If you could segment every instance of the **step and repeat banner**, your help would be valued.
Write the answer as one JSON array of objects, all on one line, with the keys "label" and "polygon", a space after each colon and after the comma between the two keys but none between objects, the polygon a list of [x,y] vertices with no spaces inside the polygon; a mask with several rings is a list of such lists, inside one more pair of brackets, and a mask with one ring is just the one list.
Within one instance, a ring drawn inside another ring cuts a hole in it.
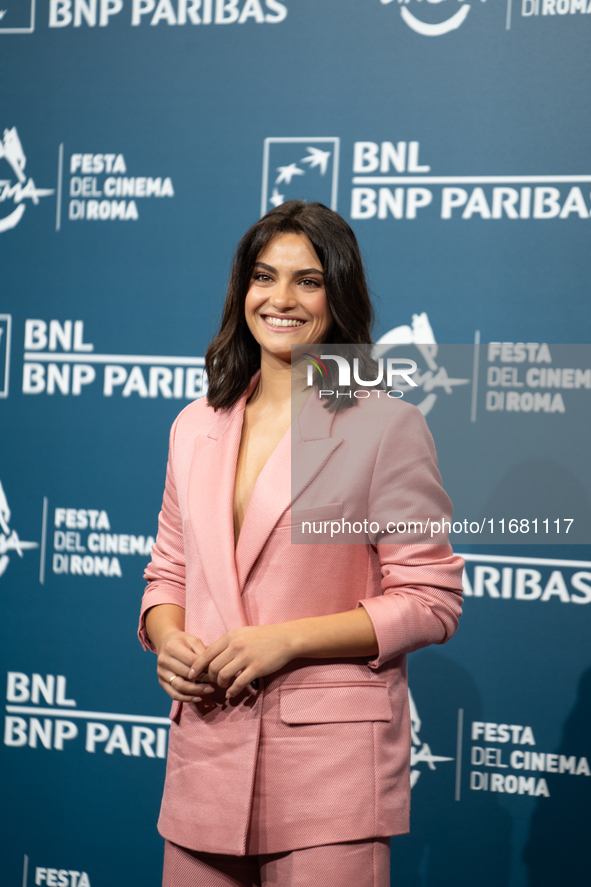
[{"label": "step and repeat banner", "polygon": [[[158,886],[161,878],[162,841],[155,831],[168,743],[168,699],[156,683],[154,656],[142,652],[135,635],[145,565],[156,533],[171,422],[186,403],[207,393],[203,356],[218,322],[235,242],[261,214],[291,198],[318,200],[338,210],[354,228],[364,253],[377,309],[375,338],[417,363],[413,395],[441,443],[441,472],[456,506],[456,549],[465,555],[465,612],[452,643],[416,652],[409,659],[413,743],[411,834],[392,841],[392,883],[409,887],[543,887],[588,885],[591,860],[587,831],[591,806],[591,550],[588,457],[591,362],[585,343],[591,342],[588,261],[591,238],[591,166],[588,103],[591,24],[590,0],[11,0],[0,8],[0,650],[5,698],[3,725],[2,884],[83,887]],[[462,360],[445,347],[460,343]]]}]

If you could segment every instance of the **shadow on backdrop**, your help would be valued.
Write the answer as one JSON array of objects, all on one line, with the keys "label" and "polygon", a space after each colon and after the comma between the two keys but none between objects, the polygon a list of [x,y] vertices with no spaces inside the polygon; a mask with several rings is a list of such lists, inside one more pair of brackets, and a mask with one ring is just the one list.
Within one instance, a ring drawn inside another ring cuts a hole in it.
[{"label": "shadow on backdrop", "polygon": [[[407,887],[448,887],[455,884],[473,884],[479,887],[506,887],[509,882],[511,855],[511,815],[499,804],[496,793],[469,790],[469,733],[471,720],[481,720],[482,704],[479,691],[468,671],[437,651],[428,648],[409,657],[409,684],[421,722],[420,739],[429,744],[433,755],[454,757],[451,761],[435,765],[435,772],[421,765],[421,774],[412,792],[410,834],[392,838],[392,884]],[[454,800],[456,762],[457,714],[459,708],[464,709],[464,746],[461,794],[461,801]]]},{"label": "shadow on backdrop", "polygon": [[[577,776],[566,773],[561,775],[545,774],[550,792],[550,799],[539,798],[532,817],[530,833],[523,855],[524,861],[529,871],[529,887],[555,887],[562,884],[571,887],[588,887],[591,882],[591,778],[584,775]],[[575,706],[566,721],[557,753],[569,756],[577,755],[577,763],[582,755],[588,758],[591,746],[591,667],[581,675]]]},{"label": "shadow on backdrop", "polygon": [[[480,519],[494,517],[497,533],[495,537],[487,536],[486,542],[501,541],[508,544],[588,544],[591,540],[591,501],[579,478],[564,466],[548,459],[535,458],[524,461],[512,467],[502,479],[490,496],[480,514]],[[538,521],[538,533],[530,532],[526,537],[520,532],[514,533],[506,532],[501,540],[498,534],[498,521],[504,518],[508,528],[509,519],[527,517],[531,523],[535,517]],[[554,521],[558,518],[560,522],[558,533]],[[565,519],[570,519],[572,523],[565,523]],[[548,518],[548,525],[543,524]]]}]

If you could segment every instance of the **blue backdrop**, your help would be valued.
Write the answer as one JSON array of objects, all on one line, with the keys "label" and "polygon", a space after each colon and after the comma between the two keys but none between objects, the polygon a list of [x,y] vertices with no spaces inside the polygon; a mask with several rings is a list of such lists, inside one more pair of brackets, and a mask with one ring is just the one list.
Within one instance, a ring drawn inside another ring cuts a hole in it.
[{"label": "blue backdrop", "polygon": [[[532,342],[531,357],[520,363],[513,350],[495,357],[497,367],[538,368],[541,343],[590,342],[588,261],[591,227],[588,88],[590,69],[591,3],[587,0],[180,0],[6,0],[0,12],[0,313],[0,588],[3,612],[0,647],[5,687],[2,883],[78,887],[160,883],[162,844],[156,830],[168,731],[167,698],[155,682],[155,658],[142,653],[135,635],[142,581],[161,503],[169,425],[187,401],[204,394],[203,356],[220,314],[233,246],[260,213],[294,196],[321,200],[342,212],[360,239],[378,309],[376,336],[403,343]],[[582,545],[488,546],[459,546],[467,556],[465,613],[458,636],[448,645],[414,653],[409,667],[413,702],[412,833],[393,841],[393,885],[588,886],[591,859],[586,832],[590,805],[591,661],[588,638],[591,592],[591,549]],[[587,410],[591,378],[565,375],[563,362],[561,374],[524,388],[510,372],[479,398],[478,412],[510,438],[530,420],[538,435],[554,434],[576,409]],[[427,418],[443,425],[461,389],[423,381]]]}]

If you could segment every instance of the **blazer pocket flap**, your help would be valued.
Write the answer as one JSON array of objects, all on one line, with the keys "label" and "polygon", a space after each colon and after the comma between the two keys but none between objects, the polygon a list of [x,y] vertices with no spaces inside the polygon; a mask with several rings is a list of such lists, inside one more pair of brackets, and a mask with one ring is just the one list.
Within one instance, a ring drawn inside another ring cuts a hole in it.
[{"label": "blazer pocket flap", "polygon": [[389,721],[393,718],[386,684],[365,684],[329,686],[325,685],[291,687],[287,686],[280,687],[280,720],[287,724],[309,724],[372,721]]},{"label": "blazer pocket flap", "polygon": [[173,700],[169,714],[170,721],[176,721],[178,724],[178,721],[183,703],[178,700]]}]

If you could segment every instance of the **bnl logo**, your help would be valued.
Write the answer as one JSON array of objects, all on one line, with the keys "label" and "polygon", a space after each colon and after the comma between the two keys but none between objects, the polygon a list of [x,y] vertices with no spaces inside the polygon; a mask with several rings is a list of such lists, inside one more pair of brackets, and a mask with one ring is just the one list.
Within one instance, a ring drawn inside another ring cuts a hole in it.
[{"label": "bnl logo", "polygon": [[9,389],[10,347],[11,341],[11,316],[6,314],[0,314],[0,398],[4,398],[8,397]]},{"label": "bnl logo", "polygon": [[333,209],[337,210],[339,151],[341,139],[332,137],[294,137],[292,138],[266,138],[264,144],[261,207],[261,215],[289,200],[298,199],[320,202]]},{"label": "bnl logo", "polygon": [[0,34],[5,33],[33,33],[35,26],[35,0],[1,0],[0,5]]}]

